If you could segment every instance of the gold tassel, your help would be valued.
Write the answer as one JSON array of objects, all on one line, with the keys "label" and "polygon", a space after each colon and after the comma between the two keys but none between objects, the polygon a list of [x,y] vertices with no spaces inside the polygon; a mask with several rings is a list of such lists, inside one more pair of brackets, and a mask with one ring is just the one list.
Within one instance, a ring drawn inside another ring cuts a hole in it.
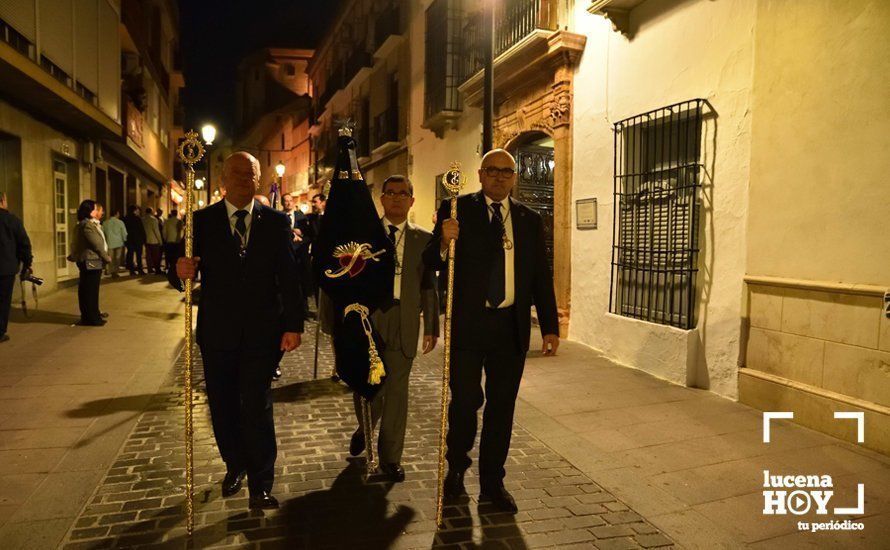
[{"label": "gold tassel", "polygon": [[348,306],[345,310],[344,316],[352,312],[358,313],[361,319],[362,325],[369,342],[369,346],[368,350],[370,363],[368,383],[372,385],[376,385],[381,383],[383,378],[386,374],[383,362],[380,358],[374,342],[372,328],[368,317],[369,313],[368,308],[360,304],[356,303]]}]

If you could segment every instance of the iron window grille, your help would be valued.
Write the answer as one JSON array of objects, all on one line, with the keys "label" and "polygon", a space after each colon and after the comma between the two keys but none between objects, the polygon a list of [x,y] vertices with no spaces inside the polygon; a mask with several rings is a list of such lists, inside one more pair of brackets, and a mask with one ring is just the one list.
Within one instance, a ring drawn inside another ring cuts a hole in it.
[{"label": "iron window grille", "polygon": [[614,123],[614,174],[613,235],[610,299],[610,313],[690,330],[696,325],[695,304],[699,249],[699,225],[701,205],[701,143],[703,98],[674,104]]}]

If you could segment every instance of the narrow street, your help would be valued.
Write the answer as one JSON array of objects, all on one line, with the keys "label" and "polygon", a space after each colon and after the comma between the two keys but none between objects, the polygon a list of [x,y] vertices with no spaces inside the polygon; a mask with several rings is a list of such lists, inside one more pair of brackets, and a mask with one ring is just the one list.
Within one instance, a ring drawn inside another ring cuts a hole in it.
[{"label": "narrow street", "polygon": [[[762,516],[762,471],[795,468],[800,472],[833,474],[839,504],[853,504],[855,481],[866,485],[864,532],[818,533],[820,544],[849,548],[878,548],[890,535],[890,462],[886,457],[782,421],[773,428],[773,444],[761,443],[761,413],[702,391],[674,386],[638,371],[610,364],[588,348],[567,341],[554,360],[530,355],[520,397],[506,481],[521,510],[514,518],[478,505],[472,468],[468,475],[469,502],[446,508],[446,527],[437,533],[434,524],[441,348],[416,363],[412,377],[410,415],[405,455],[406,482],[394,485],[375,478],[365,484],[363,458],[351,459],[346,450],[355,422],[350,393],[328,379],[331,360],[329,342],[322,340],[318,381],[312,375],[314,325],[309,323],[304,346],[286,358],[283,378],[274,388],[279,449],[275,493],[283,504],[278,512],[248,512],[246,491],[225,501],[218,492],[224,468],[215,449],[197,367],[195,463],[196,529],[192,547],[273,548],[531,548],[561,546],[584,548],[719,547],[800,547],[814,534],[797,532],[796,521],[814,516]],[[40,311],[25,324],[18,311],[11,328],[12,341],[0,348],[3,388],[0,463],[3,469],[1,536],[4,548],[189,548],[184,526],[184,450],[180,360],[173,362],[181,344],[181,303],[162,281],[144,278],[103,285],[103,306],[112,316],[104,329],[71,327],[74,290],[64,290],[41,302]],[[5,357],[26,358],[12,364]]]}]

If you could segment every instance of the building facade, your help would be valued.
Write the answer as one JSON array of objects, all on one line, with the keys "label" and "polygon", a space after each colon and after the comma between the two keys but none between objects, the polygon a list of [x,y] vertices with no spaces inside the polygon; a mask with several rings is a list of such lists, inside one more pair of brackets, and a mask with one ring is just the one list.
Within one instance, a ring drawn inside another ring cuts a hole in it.
[{"label": "building facade", "polygon": [[[261,193],[270,195],[274,184],[279,190],[279,198],[282,193],[294,193],[301,207],[308,210],[310,173],[312,168],[310,131],[312,102],[310,94],[311,86],[307,70],[314,50],[279,48],[266,48],[246,57],[238,66],[237,103],[237,136],[235,140],[235,149],[248,151],[258,158],[261,166]],[[279,178],[276,169],[280,165],[284,167],[284,174]],[[217,188],[222,182],[215,178],[212,187]]]},{"label": "building facade", "polygon": [[[797,422],[850,440],[856,426],[833,419],[833,411],[856,411],[865,414],[865,446],[890,453],[890,323],[883,311],[882,297],[890,284],[889,242],[880,236],[890,191],[880,178],[890,168],[882,138],[890,128],[886,95],[890,73],[890,6],[877,0],[849,2],[774,0],[500,0],[496,5],[494,81],[494,145],[514,152],[519,176],[515,195],[542,215],[547,230],[563,336],[594,347],[608,359],[683,385],[707,389],[765,410],[794,410]],[[469,192],[477,190],[482,126],[481,20],[483,1],[471,0],[347,1],[309,66],[315,107],[311,131],[317,168],[312,181],[320,188],[329,180],[336,119],[354,119],[368,184],[376,187],[390,173],[407,173],[415,186],[414,222],[428,228],[443,193],[441,176],[455,160],[463,164]]]},{"label": "building facade", "polygon": [[9,194],[11,210],[22,218],[33,241],[36,273],[46,279],[50,291],[60,282],[76,276],[76,268],[66,260],[74,229],[76,208],[82,199],[91,198],[104,204],[109,213],[133,204],[170,209],[169,191],[173,165],[175,99],[184,81],[176,60],[178,25],[177,4],[168,0],[141,2],[134,0],[17,0],[0,3],[0,188]]}]

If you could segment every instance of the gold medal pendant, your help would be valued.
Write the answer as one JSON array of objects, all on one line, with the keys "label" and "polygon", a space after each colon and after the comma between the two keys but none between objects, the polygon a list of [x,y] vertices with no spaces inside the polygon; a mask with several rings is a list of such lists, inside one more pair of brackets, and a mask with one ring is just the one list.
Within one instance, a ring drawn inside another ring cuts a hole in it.
[{"label": "gold medal pendant", "polygon": [[513,248],[513,244],[511,240],[504,234],[502,238],[503,240],[503,248],[506,250],[510,250]]}]

